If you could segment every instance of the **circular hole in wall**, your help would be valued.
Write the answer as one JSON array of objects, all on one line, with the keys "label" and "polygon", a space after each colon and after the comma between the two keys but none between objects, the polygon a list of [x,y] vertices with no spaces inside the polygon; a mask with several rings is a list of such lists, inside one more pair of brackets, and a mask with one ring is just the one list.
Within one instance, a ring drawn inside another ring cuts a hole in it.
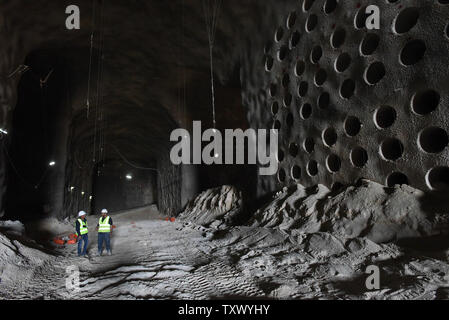
[{"label": "circular hole in wall", "polygon": [[320,46],[316,46],[312,49],[310,57],[311,62],[315,64],[318,63],[322,56],[323,52],[321,47]]},{"label": "circular hole in wall", "polygon": [[371,33],[367,33],[369,34],[366,34],[360,46],[360,51],[362,55],[368,56],[374,53],[375,51],[378,47],[380,40],[379,36],[375,34]]},{"label": "circular hole in wall", "polygon": [[355,147],[350,153],[350,160],[353,166],[360,168],[364,167],[368,160],[368,154],[366,150],[364,148],[360,147]]},{"label": "circular hole in wall", "polygon": [[358,118],[353,116],[348,116],[345,121],[344,124],[344,128],[345,132],[348,136],[353,137],[357,135],[360,132],[362,124]]},{"label": "circular hole in wall", "polygon": [[409,7],[411,8],[406,8],[401,11],[396,18],[394,25],[394,31],[399,34],[401,34],[405,33],[409,31],[415,26],[418,21],[419,15],[419,9],[414,7]]},{"label": "circular hole in wall", "polygon": [[314,0],[304,0],[303,5],[303,10],[306,11],[310,10],[310,9],[312,6],[314,2]]},{"label": "circular hole in wall", "polygon": [[300,114],[301,118],[305,120],[311,117],[312,113],[312,106],[308,103],[304,103],[306,104],[303,104],[300,110]]},{"label": "circular hole in wall", "polygon": [[281,61],[283,61],[286,57],[288,50],[288,49],[285,45],[281,47],[278,53],[278,59]]},{"label": "circular hole in wall", "polygon": [[385,75],[386,72],[384,64],[378,61],[373,63],[366,69],[364,77],[366,83],[370,85],[374,85],[378,83]]},{"label": "circular hole in wall", "polygon": [[434,168],[433,168],[427,172],[426,177],[426,182],[428,187],[433,190],[447,190],[449,187],[449,167],[439,166]]},{"label": "circular hole in wall", "polygon": [[281,128],[281,122],[279,120],[275,120],[273,124],[273,129],[280,130]]},{"label": "circular hole in wall", "polygon": [[426,48],[424,41],[420,40],[410,40],[404,47],[401,52],[400,57],[400,62],[405,65],[407,66],[415,64],[421,60],[425,54]]},{"label": "circular hole in wall", "polygon": [[333,48],[339,48],[344,43],[346,36],[346,31],[342,28],[337,28],[339,29],[335,30],[331,36],[331,44]]},{"label": "circular hole in wall", "polygon": [[294,122],[294,118],[292,113],[288,113],[287,117],[286,118],[286,123],[288,127],[292,127]]},{"label": "circular hole in wall", "polygon": [[282,162],[284,159],[285,155],[283,151],[284,150],[279,149],[277,155],[278,162]]},{"label": "circular hole in wall", "polygon": [[300,82],[300,83],[298,87],[298,95],[302,97],[306,96],[308,89],[308,83],[304,81]]},{"label": "circular hole in wall", "polygon": [[285,88],[287,88],[290,82],[290,78],[288,74],[286,74],[288,73],[284,74],[282,81],[282,86]]},{"label": "circular hole in wall", "polygon": [[272,57],[271,56],[267,56],[266,59],[265,63],[265,67],[266,71],[271,71],[273,67],[274,61]]},{"label": "circular hole in wall", "polygon": [[293,28],[296,23],[297,17],[297,15],[295,11],[294,11],[290,13],[287,19],[287,23],[286,24],[288,29],[289,29]]},{"label": "circular hole in wall", "polygon": [[296,64],[295,71],[296,76],[300,76],[304,73],[305,69],[305,65],[304,61],[300,60],[298,60]]},{"label": "circular hole in wall", "polygon": [[337,0],[326,0],[323,8],[325,13],[328,14],[332,13],[336,9],[337,5]]},{"label": "circular hole in wall", "polygon": [[286,178],[286,174],[284,169],[282,168],[280,168],[278,172],[278,181],[282,183],[285,182]]},{"label": "circular hole in wall", "polygon": [[291,105],[292,99],[292,95],[290,93],[286,93],[284,98],[284,102],[283,102],[285,107],[289,107]]},{"label": "circular hole in wall", "polygon": [[299,166],[295,165],[294,165],[291,170],[291,175],[294,180],[299,180],[301,177],[301,168]]},{"label": "circular hole in wall", "polygon": [[353,96],[355,89],[355,84],[354,80],[350,79],[346,79],[342,84],[340,90],[340,94],[342,98],[347,99],[351,98]]},{"label": "circular hole in wall", "polygon": [[317,104],[320,109],[326,109],[329,105],[330,101],[330,97],[329,93],[325,92],[323,92],[318,98]]},{"label": "circular hole in wall", "polygon": [[382,157],[386,160],[395,161],[401,157],[404,151],[404,148],[402,142],[395,138],[387,138],[381,143],[380,148],[380,153]]},{"label": "circular hole in wall", "polygon": [[430,89],[426,89],[417,93],[413,96],[411,104],[413,112],[419,115],[426,115],[434,111],[438,106],[440,102],[440,97],[439,93],[434,90]]},{"label": "circular hole in wall", "polygon": [[316,176],[318,173],[318,165],[316,161],[314,160],[310,160],[307,165],[307,167],[306,169],[309,176]]},{"label": "circular hole in wall", "polygon": [[295,157],[298,155],[299,149],[296,143],[290,143],[289,148],[289,152],[290,156]]},{"label": "circular hole in wall", "polygon": [[322,86],[326,80],[327,78],[327,72],[323,69],[319,69],[315,75],[315,77],[314,81],[317,87],[318,86]]},{"label": "circular hole in wall", "polygon": [[279,27],[276,32],[275,35],[275,41],[278,42],[282,40],[284,33],[284,31],[282,27]]},{"label": "circular hole in wall", "polygon": [[336,155],[334,154],[330,154],[326,159],[326,166],[329,172],[334,173],[339,171],[341,167],[341,162],[340,158]]},{"label": "circular hole in wall", "polygon": [[306,24],[306,31],[309,32],[313,31],[317,25],[318,21],[318,19],[316,15],[315,14],[311,14],[308,18]]},{"label": "circular hole in wall", "polygon": [[278,113],[279,109],[279,103],[276,101],[272,103],[271,107],[271,111],[273,115],[276,115]]},{"label": "circular hole in wall", "polygon": [[354,25],[356,29],[361,29],[366,27],[366,21],[368,17],[368,14],[366,14],[366,6],[362,6],[357,12],[354,21]]},{"label": "circular hole in wall", "polygon": [[346,70],[350,65],[351,61],[351,58],[349,54],[347,53],[343,53],[339,55],[335,61],[335,70],[338,72],[342,72]]},{"label": "circular hole in wall", "polygon": [[404,174],[400,172],[393,172],[387,177],[386,181],[386,185],[389,187],[393,187],[396,185],[408,185],[409,183],[408,177]]},{"label": "circular hole in wall", "polygon": [[418,143],[421,149],[428,153],[438,153],[444,150],[447,146],[449,142],[448,136],[445,130],[441,128],[437,127],[429,127],[423,130],[422,130],[418,137]]},{"label": "circular hole in wall", "polygon": [[330,128],[325,129],[322,134],[322,138],[324,145],[328,147],[332,147],[337,141],[337,134],[335,130],[336,129]]},{"label": "circular hole in wall", "polygon": [[298,44],[300,40],[300,33],[297,31],[295,31],[292,35],[290,41],[290,48],[295,48]]},{"label": "circular hole in wall", "polygon": [[380,129],[385,129],[393,125],[396,120],[397,114],[395,109],[390,106],[382,106],[375,111],[374,116],[374,121],[376,126]]},{"label": "circular hole in wall", "polygon": [[311,153],[314,151],[315,143],[313,139],[313,138],[308,137],[310,138],[306,138],[304,142],[303,147],[306,152],[310,154]]}]

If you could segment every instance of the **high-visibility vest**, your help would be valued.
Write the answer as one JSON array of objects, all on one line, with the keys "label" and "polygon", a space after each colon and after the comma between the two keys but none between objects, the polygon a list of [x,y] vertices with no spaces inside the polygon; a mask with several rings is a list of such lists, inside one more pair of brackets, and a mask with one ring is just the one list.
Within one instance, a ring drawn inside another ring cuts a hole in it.
[{"label": "high-visibility vest", "polygon": [[78,221],[80,225],[80,234],[83,235],[88,233],[88,229],[87,220],[78,219]]},{"label": "high-visibility vest", "polygon": [[[106,233],[111,231],[111,224],[110,226],[109,221],[110,217],[108,215],[106,218],[100,217],[99,222],[99,227],[98,232],[101,232]],[[103,218],[103,222],[102,220]]]}]

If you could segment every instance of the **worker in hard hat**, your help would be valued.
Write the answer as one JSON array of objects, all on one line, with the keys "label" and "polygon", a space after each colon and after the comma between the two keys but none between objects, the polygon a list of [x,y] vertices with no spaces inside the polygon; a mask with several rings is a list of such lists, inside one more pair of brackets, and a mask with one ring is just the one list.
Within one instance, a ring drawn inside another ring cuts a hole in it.
[{"label": "worker in hard hat", "polygon": [[103,242],[105,242],[106,246],[107,253],[108,255],[112,255],[111,249],[110,246],[110,236],[112,232],[112,223],[113,225],[112,219],[108,214],[108,210],[106,209],[102,209],[101,212],[101,216],[97,225],[96,229],[98,232],[98,255],[101,256],[103,251]]},{"label": "worker in hard hat", "polygon": [[[86,216],[86,212],[82,211],[81,210],[78,214],[78,218],[75,225],[78,242],[78,256],[83,256],[88,258],[87,252],[88,240],[88,228]],[[84,241],[84,246],[82,249],[82,244]]]}]

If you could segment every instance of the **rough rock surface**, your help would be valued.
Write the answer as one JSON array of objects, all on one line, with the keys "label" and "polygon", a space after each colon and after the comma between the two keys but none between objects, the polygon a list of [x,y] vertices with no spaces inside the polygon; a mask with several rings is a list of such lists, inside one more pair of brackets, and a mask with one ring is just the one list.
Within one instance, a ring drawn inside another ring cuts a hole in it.
[{"label": "rough rock surface", "polygon": [[444,231],[444,222],[448,220],[449,215],[428,213],[423,208],[424,193],[407,185],[393,188],[387,188],[377,183],[363,180],[360,186],[350,186],[336,194],[331,192],[326,186],[319,185],[315,188],[305,188],[298,184],[296,190],[286,189],[277,193],[274,200],[263,208],[257,211],[251,222],[252,226],[275,227],[284,230],[295,230],[303,233],[328,232],[345,238],[366,237],[371,240],[378,243],[407,238],[436,235]]},{"label": "rough rock surface", "polygon": [[195,200],[190,202],[185,209],[179,216],[180,220],[185,220],[197,224],[205,226],[213,226],[217,227],[221,225],[229,225],[243,211],[242,193],[232,186],[224,186],[207,190],[201,193]]}]

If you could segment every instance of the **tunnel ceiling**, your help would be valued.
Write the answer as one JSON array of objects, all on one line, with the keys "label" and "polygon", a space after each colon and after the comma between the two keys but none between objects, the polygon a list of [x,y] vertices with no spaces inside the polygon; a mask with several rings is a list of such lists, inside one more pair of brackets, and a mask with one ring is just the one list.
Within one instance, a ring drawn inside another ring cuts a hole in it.
[{"label": "tunnel ceiling", "polygon": [[[104,129],[109,142],[117,144],[138,158],[164,151],[162,144],[167,143],[169,130],[195,116],[210,121],[209,52],[202,0],[190,1],[76,1],[4,1],[0,3],[2,21],[9,36],[11,60],[16,62],[4,67],[9,73],[25,60],[26,56],[32,53],[65,58],[66,70],[70,75],[72,117],[74,129],[72,141],[86,149],[93,137],[97,123],[91,118],[87,119],[86,97],[90,74],[90,111],[95,114],[97,85],[101,109],[107,122]],[[261,28],[266,15],[276,15],[266,4],[259,1],[225,1],[221,8],[214,52],[216,76],[223,84],[227,83],[231,86],[239,86],[239,62],[250,33],[257,28]],[[81,12],[81,30],[65,30],[65,7],[71,4],[78,4]],[[90,36],[93,29],[94,33],[92,55],[90,55]],[[39,76],[43,79],[49,71],[42,70]],[[37,63],[30,68],[37,70],[39,63],[37,58]],[[91,72],[89,73],[89,61],[92,56]],[[100,80],[96,77],[101,67]],[[197,94],[204,96],[197,100]]]}]

